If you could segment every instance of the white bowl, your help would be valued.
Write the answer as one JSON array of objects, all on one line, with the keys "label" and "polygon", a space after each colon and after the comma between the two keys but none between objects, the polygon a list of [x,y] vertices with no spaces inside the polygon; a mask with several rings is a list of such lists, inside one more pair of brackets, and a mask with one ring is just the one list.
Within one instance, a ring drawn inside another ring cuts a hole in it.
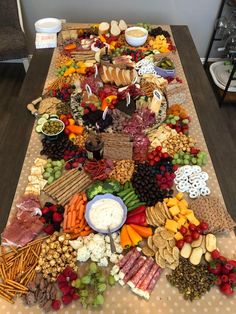
[{"label": "white bowl", "polygon": [[36,20],[35,27],[36,32],[41,33],[57,33],[61,31],[62,25],[61,21],[59,19],[55,18],[43,18],[45,19],[41,19],[37,21]]},{"label": "white bowl", "polygon": [[[146,41],[148,36],[148,32],[145,28],[141,27],[138,27],[134,26],[135,27],[130,27],[126,29],[125,34],[125,38],[128,44],[135,47],[142,46]],[[134,30],[141,31],[145,34],[144,35],[140,37],[138,36],[130,35],[129,32],[132,31],[136,31]]]},{"label": "white bowl", "polygon": [[[65,125],[63,121],[59,119],[55,118],[51,118],[49,119],[43,123],[42,128],[42,133],[47,136],[49,137],[53,137],[58,135],[64,131]],[[48,122],[49,121],[57,121],[62,125],[62,129],[58,132],[54,134],[47,134],[47,133],[43,131],[44,124]]]}]

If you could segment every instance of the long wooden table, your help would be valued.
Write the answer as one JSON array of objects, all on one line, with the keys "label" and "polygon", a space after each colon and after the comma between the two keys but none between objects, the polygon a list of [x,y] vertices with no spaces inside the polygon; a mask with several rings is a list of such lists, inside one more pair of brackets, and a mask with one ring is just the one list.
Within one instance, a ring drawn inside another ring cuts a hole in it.
[{"label": "long wooden table", "polygon": [[[228,176],[228,169],[233,164],[234,156],[227,154],[227,150],[234,151],[236,148],[227,146],[231,143],[226,126],[222,122],[220,110],[209,82],[203,68],[190,33],[187,26],[170,26],[174,37],[189,86],[198,116],[206,141],[216,172],[225,201],[228,210],[235,219],[236,217],[236,212],[233,212],[235,202],[233,188],[235,186],[234,179],[236,175],[236,170],[232,168],[232,175]],[[28,71],[22,86],[11,122],[13,127],[7,129],[9,141],[2,147],[0,157],[0,170],[3,180],[0,186],[0,202],[1,216],[0,227],[1,231],[5,225],[9,213],[27,148],[33,125],[34,119],[26,109],[25,105],[34,99],[41,95],[54,49],[41,49],[35,51]]]}]

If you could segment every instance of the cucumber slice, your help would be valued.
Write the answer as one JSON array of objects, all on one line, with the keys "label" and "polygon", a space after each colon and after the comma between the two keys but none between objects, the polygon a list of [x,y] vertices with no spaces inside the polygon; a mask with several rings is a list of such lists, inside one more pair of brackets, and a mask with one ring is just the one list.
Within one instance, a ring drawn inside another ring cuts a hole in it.
[{"label": "cucumber slice", "polygon": [[53,115],[50,115],[50,119],[53,118],[59,119],[59,116],[55,114],[51,114]]},{"label": "cucumber slice", "polygon": [[42,115],[41,118],[49,119],[49,114],[46,113]]},{"label": "cucumber slice", "polygon": [[37,122],[38,125],[43,125],[46,121],[47,123],[47,119],[46,119],[42,117],[40,118],[39,119]]},{"label": "cucumber slice", "polygon": [[37,133],[41,133],[42,131],[42,125],[37,125],[35,129]]}]

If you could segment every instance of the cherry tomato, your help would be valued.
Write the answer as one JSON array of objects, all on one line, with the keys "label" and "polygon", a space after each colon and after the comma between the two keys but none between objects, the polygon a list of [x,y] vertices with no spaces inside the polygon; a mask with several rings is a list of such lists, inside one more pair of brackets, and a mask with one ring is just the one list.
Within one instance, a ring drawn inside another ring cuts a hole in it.
[{"label": "cherry tomato", "polygon": [[204,233],[203,232],[201,228],[199,227],[201,226],[197,226],[196,231],[200,234]]},{"label": "cherry tomato", "polygon": [[187,243],[192,243],[193,239],[191,235],[187,235],[185,236],[184,237],[184,241]]},{"label": "cherry tomato", "polygon": [[181,226],[180,231],[181,234],[184,235],[188,232],[187,228],[183,226]]},{"label": "cherry tomato", "polygon": [[202,221],[199,226],[200,227],[202,231],[204,231],[208,230],[209,226],[207,222]]},{"label": "cherry tomato", "polygon": [[195,240],[199,239],[200,235],[197,231],[193,231],[191,234],[193,240]]},{"label": "cherry tomato", "polygon": [[197,227],[195,224],[190,223],[188,229],[189,227],[189,229],[191,232],[196,231]]},{"label": "cherry tomato", "polygon": [[176,241],[176,245],[178,249],[182,249],[182,247],[183,247],[185,242],[184,241],[183,239]]}]

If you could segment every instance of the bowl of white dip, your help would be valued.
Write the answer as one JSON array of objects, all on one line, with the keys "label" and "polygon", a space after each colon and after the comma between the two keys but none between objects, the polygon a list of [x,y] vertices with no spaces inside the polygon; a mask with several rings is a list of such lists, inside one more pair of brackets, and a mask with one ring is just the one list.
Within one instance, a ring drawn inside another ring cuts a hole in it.
[{"label": "bowl of white dip", "polygon": [[91,201],[87,203],[86,208],[85,214],[85,218],[89,226],[94,230],[100,233],[108,233],[108,227],[110,230],[110,232],[114,232],[120,229],[124,223],[126,219],[127,215],[127,208],[121,198],[115,196],[111,194],[106,194],[102,195],[98,195],[94,197]]}]

